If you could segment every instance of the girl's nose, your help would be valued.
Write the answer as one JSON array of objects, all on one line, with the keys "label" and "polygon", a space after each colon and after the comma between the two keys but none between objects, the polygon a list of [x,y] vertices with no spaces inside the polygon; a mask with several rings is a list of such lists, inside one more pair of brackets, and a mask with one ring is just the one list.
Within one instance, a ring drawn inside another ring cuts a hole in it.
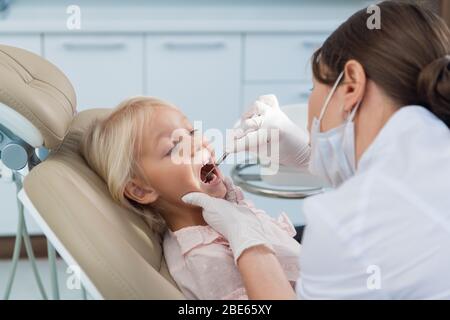
[{"label": "girl's nose", "polygon": [[191,157],[194,157],[196,153],[201,151],[203,147],[203,138],[201,135],[197,134],[194,133],[194,135],[191,142]]},{"label": "girl's nose", "polygon": [[197,153],[205,151],[204,150],[204,149],[208,150],[209,154],[214,158],[214,150],[211,145],[210,141],[206,139],[206,138],[199,134],[195,136],[194,136],[192,140],[191,157],[193,158]]},{"label": "girl's nose", "polygon": [[211,143],[208,139],[204,138],[203,139],[203,148],[206,148],[212,156],[214,160],[215,158],[215,152],[213,147]]}]

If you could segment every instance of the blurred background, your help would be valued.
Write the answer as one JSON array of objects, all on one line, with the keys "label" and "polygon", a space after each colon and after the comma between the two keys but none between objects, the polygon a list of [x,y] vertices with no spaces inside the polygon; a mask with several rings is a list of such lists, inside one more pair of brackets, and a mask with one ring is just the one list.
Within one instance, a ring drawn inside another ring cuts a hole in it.
[{"label": "blurred background", "polygon": [[[203,120],[203,130],[210,128],[224,130],[232,125],[249,103],[262,94],[273,93],[277,95],[282,105],[306,103],[311,89],[311,73],[308,66],[310,56],[336,27],[357,10],[377,2],[362,0],[148,0],[70,0],[0,0],[0,43],[24,48],[43,56],[62,69],[74,85],[77,95],[79,111],[95,107],[112,107],[131,95],[151,95],[176,103],[192,121]],[[0,258],[10,259],[17,222],[15,194],[14,186],[5,179],[0,182]],[[301,200],[277,200],[247,195],[275,217],[281,209],[286,211],[296,225],[303,225],[303,219],[299,211]],[[37,256],[46,255],[45,242],[38,227],[27,216],[27,221]],[[429,0],[420,2],[436,11],[450,23],[450,0]],[[22,283],[23,288],[16,297],[33,297],[35,290]],[[0,263],[0,291],[6,274],[7,263]]]}]

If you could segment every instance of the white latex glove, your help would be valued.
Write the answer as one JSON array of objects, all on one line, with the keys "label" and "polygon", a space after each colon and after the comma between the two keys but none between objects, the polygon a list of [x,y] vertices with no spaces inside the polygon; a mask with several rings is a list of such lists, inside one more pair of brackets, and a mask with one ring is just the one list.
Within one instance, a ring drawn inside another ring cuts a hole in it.
[{"label": "white latex glove", "polygon": [[264,211],[257,209],[252,201],[245,199],[242,189],[234,184],[231,178],[227,177],[225,177],[223,181],[226,187],[227,191],[227,192],[224,198],[228,201],[236,204],[245,206],[251,209],[253,213],[264,212]]},{"label": "white latex glove", "polygon": [[[308,165],[310,156],[309,135],[307,131],[294,124],[280,108],[277,99],[275,95],[265,95],[259,97],[253,104],[248,111],[243,114],[241,118],[235,126],[233,134],[234,138],[227,146],[227,152],[233,152],[248,151],[258,153],[262,146],[266,147],[271,141],[270,131],[275,128],[279,133],[279,163],[287,166],[298,167],[304,167]],[[276,141],[271,142],[277,147]]]},{"label": "white latex glove", "polygon": [[231,202],[223,199],[215,198],[203,193],[195,192],[183,196],[182,200],[187,203],[193,205],[203,207],[203,216],[206,222],[214,229],[225,237],[228,241],[236,263],[240,255],[247,249],[259,245],[264,245],[274,252],[273,248],[266,239],[264,231],[260,221],[252,210],[248,206]]},{"label": "white latex glove", "polygon": [[241,188],[235,185],[231,179],[232,178],[226,177],[223,180],[223,181],[225,185],[227,192],[224,199],[230,202],[238,204],[242,204],[242,201],[244,201],[244,195]]}]

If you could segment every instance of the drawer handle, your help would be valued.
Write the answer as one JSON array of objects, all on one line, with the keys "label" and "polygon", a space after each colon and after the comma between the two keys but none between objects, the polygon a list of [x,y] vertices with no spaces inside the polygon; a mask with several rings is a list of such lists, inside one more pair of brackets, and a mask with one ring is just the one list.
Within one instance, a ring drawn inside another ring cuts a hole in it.
[{"label": "drawer handle", "polygon": [[68,50],[119,50],[125,48],[125,44],[123,42],[101,43],[77,43],[65,42],[67,43],[63,43],[63,47]]},{"label": "drawer handle", "polygon": [[302,43],[304,48],[313,49],[320,48],[322,46],[322,42],[310,41],[305,41]]},{"label": "drawer handle", "polygon": [[225,43],[222,41],[213,41],[211,42],[167,42],[164,44],[165,48],[169,49],[170,50],[203,50],[220,49],[225,48]]},{"label": "drawer handle", "polygon": [[301,92],[299,95],[301,99],[309,99],[310,93],[308,92]]}]

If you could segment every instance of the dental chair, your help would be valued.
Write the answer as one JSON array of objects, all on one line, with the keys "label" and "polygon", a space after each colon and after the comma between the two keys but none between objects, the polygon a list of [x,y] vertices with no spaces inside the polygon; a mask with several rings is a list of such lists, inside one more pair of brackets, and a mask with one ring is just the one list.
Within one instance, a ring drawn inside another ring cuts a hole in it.
[{"label": "dental chair", "polygon": [[[184,299],[169,273],[164,258],[159,237],[152,233],[145,219],[115,203],[110,196],[105,183],[85,162],[78,149],[83,132],[95,118],[108,116],[110,109],[92,109],[77,113],[75,92],[70,82],[58,68],[41,57],[22,49],[0,45],[0,154],[3,164],[15,171],[28,166],[29,172],[24,178],[22,190],[19,195],[20,200],[39,225],[46,236],[73,271],[77,269],[81,282],[91,296],[96,299]],[[34,152],[38,147],[45,147],[50,151],[48,157],[41,163]]]}]

